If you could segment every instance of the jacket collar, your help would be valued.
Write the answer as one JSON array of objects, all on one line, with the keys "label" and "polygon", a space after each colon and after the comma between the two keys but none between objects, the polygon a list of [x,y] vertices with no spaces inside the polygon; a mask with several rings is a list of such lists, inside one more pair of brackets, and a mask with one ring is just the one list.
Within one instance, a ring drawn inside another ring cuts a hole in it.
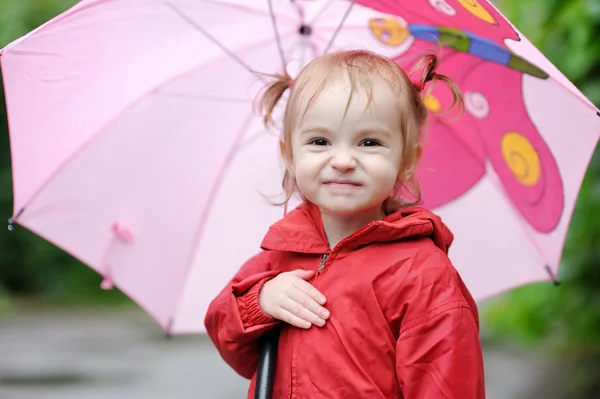
[{"label": "jacket collar", "polygon": [[[392,214],[388,215],[385,219],[373,222],[341,241],[337,246],[349,249],[353,249],[376,242],[383,242],[396,241],[424,237],[430,237],[438,247],[446,253],[453,240],[453,236],[451,232],[438,216],[420,206],[402,209]],[[305,202],[282,219],[270,227],[261,245],[261,249],[270,250],[287,251],[311,254],[321,254],[331,252],[323,227],[320,210],[313,203]]]}]

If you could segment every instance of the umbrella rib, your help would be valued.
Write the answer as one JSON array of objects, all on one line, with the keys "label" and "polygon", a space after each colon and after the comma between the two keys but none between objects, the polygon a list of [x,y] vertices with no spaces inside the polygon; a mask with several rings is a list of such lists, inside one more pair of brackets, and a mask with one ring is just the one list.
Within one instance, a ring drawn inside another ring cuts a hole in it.
[{"label": "umbrella rib", "polygon": [[231,97],[212,95],[197,95],[190,93],[181,93],[165,91],[161,91],[166,95],[171,97],[191,99],[191,100],[206,101],[224,102],[231,103],[252,103],[252,101],[247,99]]},{"label": "umbrella rib", "polygon": [[305,16],[303,8],[298,4],[296,0],[291,0],[291,2],[294,6],[302,23],[304,23]]},{"label": "umbrella rib", "polygon": [[275,16],[272,4],[272,0],[268,0],[269,11],[272,23],[273,30],[275,35],[277,46],[281,61],[282,65],[282,72],[286,72],[286,62],[282,45],[280,36],[278,30]]},{"label": "umbrella rib", "polygon": [[350,0],[350,4],[345,13],[340,23],[334,32],[331,38],[324,51],[324,54],[328,53],[330,49],[342,28],[353,7],[356,3],[356,0]]},{"label": "umbrella rib", "polygon": [[264,83],[265,81],[263,77],[259,74],[258,74],[247,64],[239,57],[235,53],[230,50],[193,20],[178,8],[168,1],[165,1],[165,5],[166,5],[176,14],[190,25],[200,32],[211,41],[219,47],[228,55],[244,68],[256,76]]}]

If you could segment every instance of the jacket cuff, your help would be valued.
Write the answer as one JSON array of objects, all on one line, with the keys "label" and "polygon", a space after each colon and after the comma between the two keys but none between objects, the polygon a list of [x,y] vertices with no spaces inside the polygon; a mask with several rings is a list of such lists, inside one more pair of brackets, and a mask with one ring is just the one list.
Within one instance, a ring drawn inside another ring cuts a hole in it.
[{"label": "jacket cuff", "polygon": [[259,295],[261,290],[265,283],[275,277],[275,275],[269,274],[256,282],[256,283],[244,292],[240,292],[239,287],[234,286],[233,289],[238,304],[239,312],[243,324],[244,330],[255,326],[276,322],[277,320],[263,311],[259,304]]}]

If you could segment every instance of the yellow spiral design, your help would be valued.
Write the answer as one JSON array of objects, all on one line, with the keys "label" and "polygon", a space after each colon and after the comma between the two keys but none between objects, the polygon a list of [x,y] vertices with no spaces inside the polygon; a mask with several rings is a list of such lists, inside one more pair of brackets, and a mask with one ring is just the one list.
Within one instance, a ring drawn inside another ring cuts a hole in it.
[{"label": "yellow spiral design", "polygon": [[541,176],[541,165],[539,155],[530,141],[522,134],[515,132],[508,132],[503,136],[501,144],[501,150],[504,160],[513,174],[522,185],[529,186],[534,186],[539,180]]},{"label": "yellow spiral design", "polygon": [[493,16],[476,0],[457,0],[461,5],[470,12],[477,17],[491,24],[495,24],[497,23]]},{"label": "yellow spiral design", "polygon": [[374,18],[369,21],[369,25],[372,32],[377,39],[384,44],[391,46],[398,46],[404,43],[410,35],[408,28],[396,20],[389,18]]},{"label": "yellow spiral design", "polygon": [[439,100],[434,96],[430,94],[423,99],[423,103],[430,112],[435,113],[439,113],[441,109],[441,104]]}]

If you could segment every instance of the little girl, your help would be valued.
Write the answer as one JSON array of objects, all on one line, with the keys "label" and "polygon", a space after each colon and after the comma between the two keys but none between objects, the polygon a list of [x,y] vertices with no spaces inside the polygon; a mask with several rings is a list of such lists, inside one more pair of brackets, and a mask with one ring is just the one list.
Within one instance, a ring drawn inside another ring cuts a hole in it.
[{"label": "little girl", "polygon": [[[248,398],[253,397],[259,350],[259,338],[273,328],[281,326],[273,398],[334,398],[481,399],[485,397],[482,353],[478,333],[477,306],[446,254],[454,236],[437,216],[417,206],[419,192],[414,173],[422,152],[421,140],[427,115],[422,88],[427,83],[445,82],[454,92],[454,103],[463,104],[458,91],[450,79],[435,72],[438,61],[436,55],[424,55],[415,66],[422,76],[415,84],[395,62],[367,51],[347,51],[325,55],[306,66],[294,82],[285,74],[266,89],[262,102],[268,123],[273,109],[286,90],[291,89],[284,116],[281,153],[287,167],[283,183],[287,202],[297,192],[304,203],[271,227],[261,245],[262,251],[245,264],[229,284],[211,304],[205,320],[208,333],[225,361],[243,377],[252,378]],[[416,201],[401,200],[407,190]]]}]

